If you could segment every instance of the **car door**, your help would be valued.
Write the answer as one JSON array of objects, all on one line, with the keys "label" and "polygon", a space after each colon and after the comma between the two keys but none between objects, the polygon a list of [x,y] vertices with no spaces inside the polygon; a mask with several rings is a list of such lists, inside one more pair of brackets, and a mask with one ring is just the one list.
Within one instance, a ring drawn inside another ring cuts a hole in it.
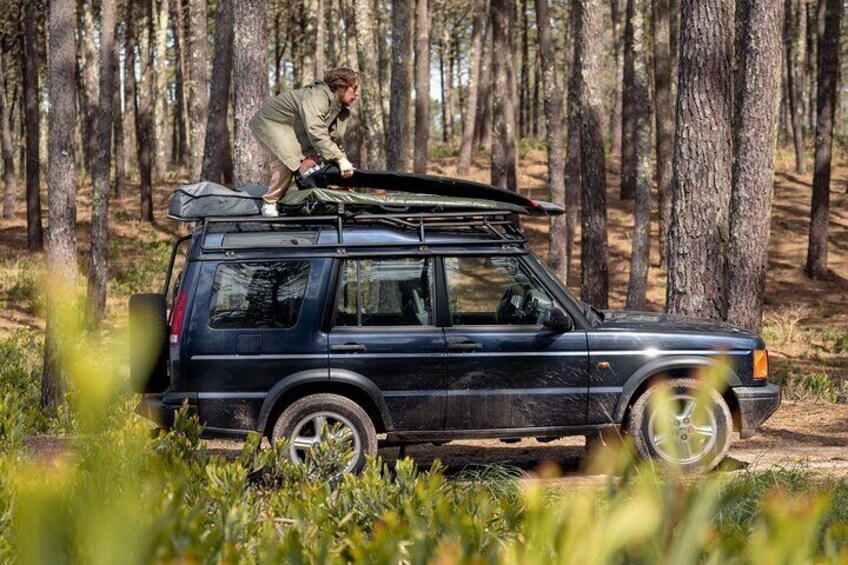
[{"label": "car door", "polygon": [[440,429],[444,426],[446,370],[444,332],[435,323],[434,296],[434,264],[432,258],[416,257],[347,259],[343,262],[339,274],[337,306],[332,329],[329,335],[329,360],[331,376],[340,371],[349,371],[376,384],[382,393],[395,431]]},{"label": "car door", "polygon": [[541,322],[544,312],[556,304],[549,291],[520,255],[483,257],[463,256],[444,258],[444,271],[451,325],[445,328],[448,380],[447,389],[447,428],[454,429],[540,428],[581,425],[585,422],[588,393],[588,358],[585,332],[577,329],[562,333],[545,328]]}]

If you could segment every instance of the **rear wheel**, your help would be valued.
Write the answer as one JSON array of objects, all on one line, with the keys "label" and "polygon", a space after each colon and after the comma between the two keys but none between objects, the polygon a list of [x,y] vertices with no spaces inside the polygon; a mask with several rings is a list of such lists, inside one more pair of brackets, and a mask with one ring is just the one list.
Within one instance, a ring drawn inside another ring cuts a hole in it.
[{"label": "rear wheel", "polygon": [[155,393],[162,392],[168,387],[167,366],[167,308],[165,298],[162,294],[137,294],[130,297],[129,306],[129,338],[130,360],[130,378],[132,390],[139,393]]},{"label": "rear wheel", "polygon": [[306,461],[309,456],[314,457],[313,448],[318,447],[330,434],[351,450],[351,456],[343,464],[342,473],[357,472],[363,468],[367,456],[377,454],[377,440],[375,428],[368,414],[357,404],[348,398],[334,394],[322,393],[308,396],[294,402],[281,413],[273,429],[271,437],[272,441],[282,439],[289,442],[287,457],[294,462],[299,463]]},{"label": "rear wheel", "polygon": [[693,379],[676,379],[652,385],[636,402],[631,409],[628,431],[633,438],[637,452],[641,457],[659,460],[690,472],[705,471],[715,468],[726,456],[730,443],[732,417],[726,402],[717,391]]}]

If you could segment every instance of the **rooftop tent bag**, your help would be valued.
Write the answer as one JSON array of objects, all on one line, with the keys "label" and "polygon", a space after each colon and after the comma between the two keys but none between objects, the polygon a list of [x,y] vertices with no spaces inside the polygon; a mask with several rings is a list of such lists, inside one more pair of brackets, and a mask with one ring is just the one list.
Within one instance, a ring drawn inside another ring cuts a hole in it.
[{"label": "rooftop tent bag", "polygon": [[261,208],[263,202],[262,197],[267,191],[267,186],[258,185],[235,190],[212,182],[201,182],[196,184],[184,185],[178,188],[172,197],[169,208],[169,218],[186,221],[198,220],[209,217],[254,216],[260,214]]}]

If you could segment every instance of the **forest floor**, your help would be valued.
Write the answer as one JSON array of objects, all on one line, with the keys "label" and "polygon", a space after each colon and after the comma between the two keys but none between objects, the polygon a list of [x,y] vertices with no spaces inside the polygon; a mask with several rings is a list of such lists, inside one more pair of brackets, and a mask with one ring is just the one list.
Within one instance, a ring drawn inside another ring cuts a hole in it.
[{"label": "forest floor", "polygon": [[[764,468],[777,465],[803,465],[828,475],[848,476],[848,310],[848,167],[841,163],[834,169],[831,194],[829,272],[828,280],[812,281],[803,274],[807,245],[812,172],[801,176],[791,171],[790,160],[779,152],[775,180],[763,332],[770,349],[773,379],[786,385],[783,405],[752,439],[734,442],[726,468]],[[175,235],[184,233],[185,227],[165,218],[171,191],[186,179],[173,176],[153,189],[157,221],[152,226],[138,221],[138,186],[130,184],[124,196],[111,201],[110,222],[112,233],[110,287],[107,316],[115,329],[125,326],[127,297],[134,292],[149,292],[161,286],[164,275],[163,263]],[[43,296],[40,290],[43,256],[26,252],[26,225],[22,209],[15,220],[0,219],[0,337],[24,328],[43,329]],[[481,463],[509,463],[530,471],[546,461],[553,461],[577,481],[594,479],[585,470],[583,438],[572,438],[544,444],[529,439],[510,446],[497,441],[455,442],[442,446],[411,446],[406,452],[424,467],[436,457],[452,468]],[[611,160],[607,169],[609,222],[610,308],[623,308],[626,299],[634,203],[618,198],[619,177],[617,163]],[[519,180],[520,192],[547,200],[545,152],[532,148],[521,154]],[[648,294],[648,309],[663,310],[665,294],[665,274],[658,265],[658,246],[654,236]],[[81,187],[78,197],[78,231],[81,269],[85,266],[90,220],[90,186]],[[546,258],[548,222],[533,218],[521,222],[535,250]],[[27,442],[39,456],[49,459],[65,444],[62,438],[36,437]],[[455,176],[455,157],[440,157],[431,161],[430,173]],[[483,158],[475,163],[468,178],[488,182],[488,164]],[[213,441],[209,447],[226,453],[234,448],[229,442]],[[578,292],[580,271],[574,267],[568,286]],[[388,461],[396,458],[397,448],[388,448],[380,452]],[[579,266],[579,242],[575,249],[575,266]],[[657,230],[654,212],[653,233]]]}]

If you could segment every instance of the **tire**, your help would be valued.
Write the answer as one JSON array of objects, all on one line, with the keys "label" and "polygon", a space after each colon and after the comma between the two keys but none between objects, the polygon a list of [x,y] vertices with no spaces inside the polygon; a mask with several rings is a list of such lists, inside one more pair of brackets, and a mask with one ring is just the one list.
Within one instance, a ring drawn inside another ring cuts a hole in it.
[{"label": "tire", "polygon": [[[704,390],[706,385],[695,379],[675,379],[654,384],[633,404],[628,425],[628,432],[633,438],[637,454],[644,459],[652,459],[678,467],[686,472],[704,472],[715,468],[725,457],[729,448],[732,425],[732,417],[727,403],[715,389]],[[665,428],[657,419],[663,413],[653,404],[664,394],[669,402],[667,415],[671,417]],[[703,401],[704,397],[708,402],[707,406]]]},{"label": "tire", "polygon": [[[287,457],[294,462],[302,462],[309,448],[305,446],[307,440],[318,441],[317,426],[321,424],[319,418],[324,418],[326,425],[339,424],[350,431],[355,454],[344,469],[342,473],[357,473],[364,467],[367,456],[376,455],[378,442],[374,425],[365,410],[353,401],[340,395],[324,393],[304,397],[294,402],[281,413],[274,426],[271,436],[272,441],[283,439],[288,441],[290,446]],[[303,441],[297,442],[298,437]]]},{"label": "tire", "polygon": [[163,294],[137,294],[130,297],[129,306],[130,383],[133,391],[140,393],[162,393],[168,386],[167,365],[167,337],[168,331],[166,315],[166,302]]}]

